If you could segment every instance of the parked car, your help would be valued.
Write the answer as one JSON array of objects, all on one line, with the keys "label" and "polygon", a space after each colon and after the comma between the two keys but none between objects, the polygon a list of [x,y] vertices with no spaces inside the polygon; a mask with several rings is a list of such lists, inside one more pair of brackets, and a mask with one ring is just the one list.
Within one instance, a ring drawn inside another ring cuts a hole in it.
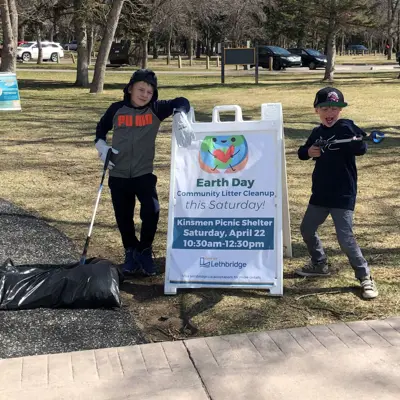
[{"label": "parked car", "polygon": [[259,65],[263,68],[269,68],[269,61],[272,56],[273,59],[272,66],[274,70],[279,70],[283,68],[297,66],[301,66],[301,57],[297,55],[291,53],[287,50],[283,48],[276,46],[258,46],[258,61]]},{"label": "parked car", "polygon": [[68,43],[63,45],[64,50],[69,50],[76,51],[78,46],[77,40],[72,40],[72,41]]},{"label": "parked car", "polygon": [[368,48],[363,45],[357,44],[350,44],[349,46],[348,44],[347,50],[353,52],[351,53],[362,54],[367,54],[368,52]]},{"label": "parked car", "polygon": [[309,67],[310,70],[314,70],[319,67],[326,68],[327,60],[326,56],[317,50],[313,49],[305,48],[289,48],[288,51],[294,54],[301,55],[302,67]]},{"label": "parked car", "polygon": [[[55,42],[45,41],[41,42],[42,48],[43,60],[50,60],[56,63],[58,58],[64,58],[64,51],[61,45]],[[37,42],[27,42],[17,47],[17,58],[25,61],[29,61],[33,59],[37,59],[39,54]]]}]

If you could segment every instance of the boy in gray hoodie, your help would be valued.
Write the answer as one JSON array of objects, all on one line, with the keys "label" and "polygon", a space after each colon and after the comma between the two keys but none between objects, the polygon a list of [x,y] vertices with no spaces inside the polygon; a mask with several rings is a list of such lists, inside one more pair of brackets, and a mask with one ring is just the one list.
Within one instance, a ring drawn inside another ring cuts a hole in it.
[{"label": "boy in gray hoodie", "polygon": [[[157,78],[153,71],[146,69],[142,69],[135,72],[124,89],[124,99],[111,105],[97,124],[95,145],[103,162],[111,146],[113,152],[109,165],[109,184],[116,220],[125,250],[125,260],[122,271],[127,275],[141,270],[147,277],[157,274],[152,254],[152,247],[158,224],[160,210],[156,188],[157,178],[153,173],[153,163],[155,155],[155,141],[161,122],[169,116],[174,115],[173,119],[178,145],[189,146],[194,135],[186,116],[190,109],[190,103],[186,98],[180,97],[170,100],[158,100]],[[140,216],[142,223],[139,240],[136,235],[133,218],[136,199],[140,202]],[[112,146],[107,145],[106,134],[113,129]]]}]

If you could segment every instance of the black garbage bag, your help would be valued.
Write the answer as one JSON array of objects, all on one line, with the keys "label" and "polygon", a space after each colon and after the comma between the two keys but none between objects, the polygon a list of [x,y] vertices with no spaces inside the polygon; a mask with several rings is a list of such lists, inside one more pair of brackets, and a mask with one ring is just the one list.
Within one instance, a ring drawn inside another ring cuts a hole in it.
[{"label": "black garbage bag", "polygon": [[122,276],[117,268],[109,260],[95,258],[89,259],[82,266],[77,263],[65,265],[26,265],[14,266],[11,260],[7,260],[0,268],[0,310],[15,310],[30,309],[42,307],[47,308],[112,308],[121,306],[119,287]]}]

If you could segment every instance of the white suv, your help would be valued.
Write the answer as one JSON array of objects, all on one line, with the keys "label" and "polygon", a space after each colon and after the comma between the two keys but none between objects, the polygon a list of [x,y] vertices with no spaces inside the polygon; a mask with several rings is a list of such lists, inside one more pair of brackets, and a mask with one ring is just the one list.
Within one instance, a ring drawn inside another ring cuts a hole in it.
[{"label": "white suv", "polygon": [[[57,58],[64,58],[64,51],[61,45],[55,42],[44,41],[40,43],[42,44],[42,48],[43,60],[50,60],[57,63]],[[29,61],[32,59],[38,59],[38,47],[37,42],[27,42],[17,47],[17,58],[25,61]]]}]

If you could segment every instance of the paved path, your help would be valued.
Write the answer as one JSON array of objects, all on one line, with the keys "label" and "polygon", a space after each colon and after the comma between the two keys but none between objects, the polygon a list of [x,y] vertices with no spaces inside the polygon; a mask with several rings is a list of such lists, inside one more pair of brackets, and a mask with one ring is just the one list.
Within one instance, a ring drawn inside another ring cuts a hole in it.
[{"label": "paved path", "polygon": [[290,400],[350,400],[357,399],[380,400],[399,400],[400,393],[400,318],[390,318],[385,320],[344,323],[265,332],[195,339],[79,352],[0,360],[0,399],[15,400],[35,399],[48,400],[95,400],[149,399],[162,400]]},{"label": "paved path", "polygon": [[[67,352],[78,350],[130,345],[145,342],[132,314],[127,307],[116,310],[103,310],[99,309],[87,310],[52,309],[40,309],[17,311],[0,311],[0,358],[5,358],[41,354]],[[0,265],[10,257],[16,265],[28,265],[32,266],[36,264],[57,265],[78,262],[80,254],[71,241],[63,234],[40,219],[6,201],[0,199]],[[0,294],[2,289],[0,275]],[[4,372],[0,368],[0,375]]]}]

